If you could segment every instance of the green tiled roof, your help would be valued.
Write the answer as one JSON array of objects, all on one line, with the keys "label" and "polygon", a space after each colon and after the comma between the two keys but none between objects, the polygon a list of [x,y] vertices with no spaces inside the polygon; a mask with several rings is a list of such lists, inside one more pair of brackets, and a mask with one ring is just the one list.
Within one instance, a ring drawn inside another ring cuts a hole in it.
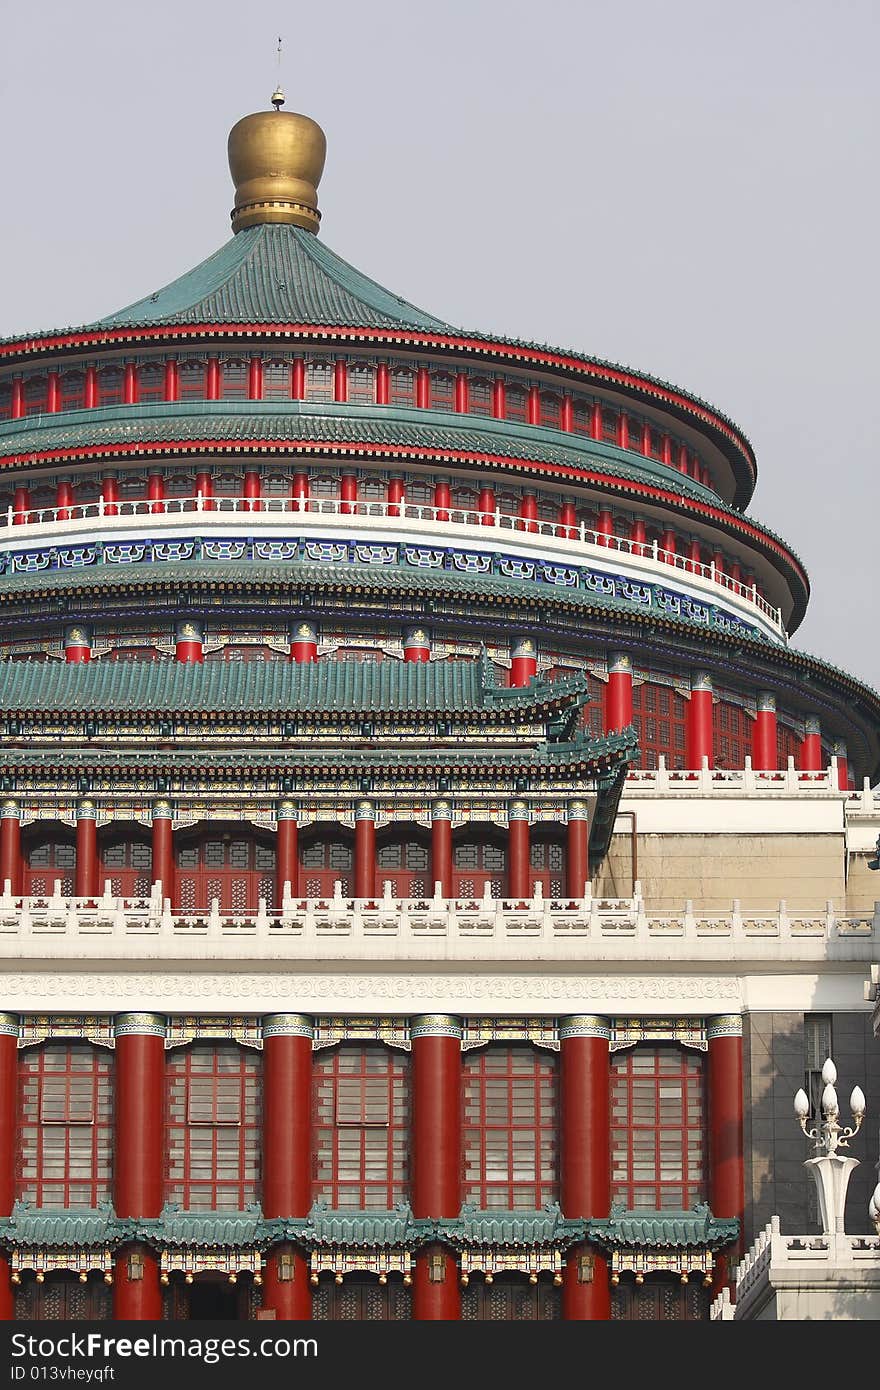
[{"label": "green tiled roof", "polygon": [[611,1217],[605,1220],[590,1220],[587,1224],[588,1233],[597,1243],[609,1247],[691,1248],[695,1247],[716,1248],[736,1238],[740,1229],[737,1218],[719,1218],[713,1216],[708,1206],[704,1204],[687,1211],[629,1211],[613,1207]]},{"label": "green tiled roof", "polygon": [[408,1204],[403,1202],[393,1209],[385,1211],[343,1211],[331,1210],[321,1203],[315,1203],[309,1213],[307,1235],[308,1242],[313,1245],[391,1247],[400,1248],[411,1244],[422,1237],[425,1223],[416,1221]]},{"label": "green tiled roof", "polygon": [[118,1236],[118,1222],[110,1204],[95,1209],[69,1210],[33,1207],[29,1202],[19,1200],[15,1203],[11,1216],[0,1222],[0,1240],[10,1245],[54,1247],[93,1247],[110,1245]]},{"label": "green tiled roof", "polygon": [[633,482],[648,482],[689,499],[707,502],[738,520],[741,514],[725,506],[713,491],[654,460],[640,457],[609,444],[568,435],[561,444],[559,432],[512,422],[483,418],[476,427],[472,418],[444,412],[391,407],[288,402],[282,412],[274,402],[210,402],[203,401],[102,408],[0,422],[0,457],[59,450],[90,451],[158,442],[184,445],[192,441],[225,443],[301,441],[306,444],[388,447],[401,451],[482,454],[605,473]]},{"label": "green tiled roof", "polygon": [[557,681],[535,680],[526,688],[495,687],[488,661],[451,661],[421,662],[333,660],[313,663],[216,661],[188,665],[175,662],[93,662],[85,664],[0,662],[0,710],[188,712],[192,711],[335,712],[430,713],[512,709],[521,719],[529,709],[552,703],[580,703],[587,690],[586,678],[578,672]]},{"label": "green tiled roof", "polygon": [[548,1246],[575,1239],[584,1233],[584,1222],[564,1218],[558,1203],[550,1203],[538,1212],[515,1210],[481,1210],[467,1204],[462,1207],[457,1220],[437,1223],[439,1232],[454,1245],[467,1246]]},{"label": "green tiled roof", "polygon": [[424,312],[355,269],[311,233],[297,227],[280,224],[264,224],[242,230],[207,259],[165,287],[85,328],[112,328],[132,325],[225,323],[300,324],[363,327],[403,327],[441,332],[457,332],[442,320]]},{"label": "green tiled roof", "polygon": [[255,1247],[265,1238],[265,1224],[259,1206],[233,1212],[199,1212],[183,1211],[173,1206],[166,1206],[157,1221],[142,1220],[136,1223],[140,1233],[153,1233],[164,1244],[208,1247],[221,1246],[234,1248]]}]

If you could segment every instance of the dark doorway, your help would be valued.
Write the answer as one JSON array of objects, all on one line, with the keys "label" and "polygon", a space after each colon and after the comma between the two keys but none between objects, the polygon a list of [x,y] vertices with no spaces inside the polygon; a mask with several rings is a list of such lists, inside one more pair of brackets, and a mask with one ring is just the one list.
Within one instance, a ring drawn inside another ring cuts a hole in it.
[{"label": "dark doorway", "polygon": [[238,1289],[225,1281],[204,1280],[195,1282],[189,1287],[189,1319],[218,1321],[225,1320],[240,1320]]}]

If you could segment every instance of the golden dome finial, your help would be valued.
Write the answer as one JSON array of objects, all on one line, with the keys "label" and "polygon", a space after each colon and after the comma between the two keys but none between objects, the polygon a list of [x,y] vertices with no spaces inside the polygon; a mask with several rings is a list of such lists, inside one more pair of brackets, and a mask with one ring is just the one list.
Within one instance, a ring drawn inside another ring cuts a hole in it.
[{"label": "golden dome finial", "polygon": [[326,153],[326,138],[319,125],[306,115],[280,111],[285,99],[280,83],[270,99],[274,109],[245,116],[233,126],[228,139],[229,166],[235,187],[235,204],[231,216],[233,233],[263,223],[286,223],[317,232],[321,222],[317,202],[317,187],[323,170]]}]

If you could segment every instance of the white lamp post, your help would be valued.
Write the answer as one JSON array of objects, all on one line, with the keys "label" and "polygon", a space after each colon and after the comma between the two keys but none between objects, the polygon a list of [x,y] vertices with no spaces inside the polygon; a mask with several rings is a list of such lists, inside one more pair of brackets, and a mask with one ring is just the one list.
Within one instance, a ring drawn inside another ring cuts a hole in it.
[{"label": "white lamp post", "polygon": [[[810,1107],[808,1098],[802,1088],[798,1090],[794,1102],[795,1112],[804,1134],[813,1141],[818,1156],[806,1160],[804,1166],[812,1171],[817,1187],[823,1234],[844,1233],[844,1216],[847,1186],[854,1168],[859,1165],[858,1160],[840,1155],[837,1150],[848,1147],[849,1141],[860,1129],[866,1110],[865,1096],[859,1086],[854,1087],[849,1101],[854,1124],[844,1128],[839,1121],[839,1104],[836,1090],[837,1070],[830,1057],[824,1063],[821,1074],[824,1087],[821,1102],[824,1120],[812,1130],[807,1128]],[[880,1193],[880,1183],[874,1196]]]}]

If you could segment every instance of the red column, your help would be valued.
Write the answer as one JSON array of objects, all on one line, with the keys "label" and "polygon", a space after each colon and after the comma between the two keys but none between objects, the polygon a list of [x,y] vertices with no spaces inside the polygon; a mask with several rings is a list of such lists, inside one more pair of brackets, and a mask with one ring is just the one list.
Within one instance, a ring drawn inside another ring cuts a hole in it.
[{"label": "red column", "polygon": [[60,380],[58,372],[50,372],[47,377],[47,398],[46,407],[47,413],[57,413],[60,409]]},{"label": "red column", "polygon": [[[611,1128],[609,1043],[611,1030],[607,1019],[590,1015],[560,1018],[560,1106],[561,1114],[560,1203],[564,1217],[604,1219],[610,1214],[611,1184],[609,1132]],[[586,1243],[574,1247],[567,1256],[563,1287],[563,1318],[570,1320],[609,1320],[612,1311],[607,1259],[602,1251]]]},{"label": "red column", "polygon": [[619,412],[617,424],[617,443],[620,448],[626,449],[630,448],[629,431],[629,423],[627,415],[623,410]]},{"label": "red column", "polygon": [[431,403],[430,374],[428,368],[424,367],[418,367],[416,375],[416,408],[429,409]]},{"label": "red column", "polygon": [[560,505],[558,521],[562,538],[575,540],[579,534],[576,507],[573,502],[567,501]]},{"label": "red column", "polygon": [[290,660],[299,663],[311,663],[317,661],[318,639],[317,627],[311,621],[299,620],[293,624],[290,634]]},{"label": "red column", "polygon": [[593,440],[601,441],[604,433],[603,424],[602,406],[599,402],[595,402],[591,408],[590,435]]},{"label": "red column", "polygon": [[634,519],[630,528],[630,539],[632,547],[634,553],[643,555],[646,551],[646,529],[644,521],[640,519]]},{"label": "red column", "polygon": [[426,663],[430,661],[430,637],[426,630],[419,626],[412,626],[404,629],[403,640],[403,659],[405,663]]},{"label": "red column", "polygon": [[701,769],[703,758],[707,758],[710,769],[714,765],[713,722],[713,689],[711,677],[705,672],[696,672],[692,678],[690,699],[687,718],[686,739],[686,762],[688,769]]},{"label": "red column", "polygon": [[494,489],[488,486],[482,486],[479,491],[478,508],[481,515],[481,524],[485,526],[495,526],[495,515],[496,501]]},{"label": "red column", "polygon": [[[411,1019],[412,1067],[412,1209],[415,1219],[456,1218],[460,1209],[461,1135],[462,1098],[461,1089],[461,1021],[447,1015],[417,1015]],[[413,1290],[413,1319],[418,1320],[457,1320],[460,1316],[460,1290],[455,1256],[438,1243],[421,1248],[416,1257]]]},{"label": "red column", "polygon": [[431,844],[431,871],[432,893],[439,885],[442,898],[451,898],[453,894],[452,871],[453,867],[452,846],[452,807],[448,801],[438,800],[432,805]]},{"label": "red column", "polygon": [[13,524],[19,525],[28,523],[30,519],[31,501],[29,487],[20,485],[15,487],[13,501]]},{"label": "red column", "polygon": [[686,567],[689,573],[699,573],[699,568],[702,564],[702,549],[699,541],[695,539],[691,539],[688,546],[688,561]]},{"label": "red column", "polygon": [[402,477],[394,476],[388,480],[387,491],[388,514],[392,516],[399,516],[403,514],[403,504],[405,500],[405,486]]},{"label": "red column", "polygon": [[757,770],[775,770],[778,765],[776,700],[771,692],[759,692],[757,699],[757,711],[753,730],[752,749],[752,767]]},{"label": "red column", "polygon": [[528,686],[533,677],[537,675],[537,663],[538,653],[536,644],[532,638],[523,636],[514,639],[511,645],[511,670],[510,683],[511,687],[523,687]]},{"label": "red column", "polygon": [[294,510],[307,511],[308,507],[310,492],[309,478],[307,473],[301,471],[294,474],[291,489],[291,496]]},{"label": "red column", "polygon": [[165,364],[164,381],[164,398],[166,402],[175,402],[179,400],[179,369],[177,361],[173,359],[168,359]]},{"label": "red column", "polygon": [[151,470],[148,475],[147,486],[147,496],[150,503],[150,514],[162,514],[166,511],[164,506],[165,492],[164,474],[159,470]]},{"label": "red column", "polygon": [[292,801],[284,800],[279,803],[277,811],[276,878],[276,908],[280,909],[283,903],[286,885],[292,898],[297,898],[299,890],[298,860],[298,823],[297,808]]},{"label": "red column", "polygon": [[689,475],[689,457],[686,445],[680,444],[678,448],[678,468],[681,473],[685,475]]},{"label": "red column", "polygon": [[590,883],[589,858],[589,834],[588,807],[586,801],[574,800],[568,804],[566,858],[566,891],[569,899],[584,899],[586,886]]},{"label": "red column", "polygon": [[377,364],[376,375],[376,405],[387,406],[390,402],[390,369],[388,363],[381,362]]},{"label": "red column", "polygon": [[355,898],[370,899],[375,898],[375,807],[370,800],[362,800],[357,805],[355,812],[354,885],[354,894]]},{"label": "red column", "polygon": [[667,553],[661,557],[668,563],[674,563],[671,557],[677,555],[677,534],[673,529],[667,528],[662,533],[660,539],[660,549]]},{"label": "red column", "polygon": [[604,731],[608,733],[618,731],[628,727],[633,723],[633,678],[632,661],[628,654],[618,652],[609,654],[609,676],[605,691],[604,712]]},{"label": "red column", "polygon": [[714,1217],[739,1218],[741,1236],[736,1245],[718,1254],[714,1270],[713,1295],[725,1284],[731,1282],[732,1267],[743,1252],[742,1230],[745,1204],[743,1142],[743,1067],[742,1020],[740,1015],[722,1015],[709,1019],[706,1094],[709,1125],[709,1205]]},{"label": "red column", "polygon": [[84,408],[93,408],[97,406],[98,402],[98,390],[97,369],[93,366],[88,366],[85,371],[84,394]]},{"label": "red column", "polygon": [[608,537],[614,536],[614,529],[613,516],[610,510],[606,508],[601,508],[598,514],[596,525],[597,537],[597,543],[604,546],[608,545]]},{"label": "red column", "polygon": [[293,360],[291,372],[291,398],[295,400],[303,400],[305,397],[305,369],[304,358],[297,357]]},{"label": "red column", "polygon": [[344,359],[336,359],[334,363],[334,401],[340,403],[346,403],[348,399],[348,379],[347,364]]},{"label": "red column", "polygon": [[247,470],[244,475],[243,486],[244,511],[260,511],[261,481],[259,472],[252,470]]},{"label": "red column", "polygon": [[560,428],[565,432],[572,432],[574,427],[574,406],[572,396],[566,393],[562,395],[560,414]]},{"label": "red column", "polygon": [[12,897],[20,896],[22,892],[22,873],[20,808],[14,800],[5,800],[0,809],[0,891],[5,892],[8,881]]},{"label": "red column", "polygon": [[248,395],[250,400],[263,400],[263,364],[260,356],[252,356],[249,361],[248,376]]},{"label": "red column", "polygon": [[355,473],[349,472],[341,474],[340,493],[341,505],[340,510],[342,514],[354,514],[357,498],[357,478]]},{"label": "red column", "polygon": [[832,746],[832,756],[836,757],[837,763],[838,789],[844,791],[849,790],[849,774],[847,750],[846,744],[837,740]]},{"label": "red column", "polygon": [[508,894],[510,898],[529,899],[532,893],[530,855],[530,830],[528,805],[523,801],[515,800],[509,803],[508,812]]},{"label": "red column", "polygon": [[661,440],[661,458],[664,465],[672,466],[673,462],[673,449],[671,437],[667,434],[663,434]]},{"label": "red column", "polygon": [[[116,1057],[115,1078],[114,1211],[119,1218],[152,1219],[161,1215],[163,1198],[164,1116],[164,1017],[148,1013],[126,1013],[115,1018]],[[120,1248],[114,1260],[114,1317],[118,1320],[159,1320],[163,1316],[158,1257],[151,1249],[137,1242]]]},{"label": "red column", "polygon": [[138,365],[134,362],[129,362],[125,364],[123,386],[123,405],[137,404],[139,397]]},{"label": "red column", "polygon": [[804,734],[800,746],[798,764],[800,770],[814,772],[823,770],[822,761],[821,728],[818,718],[807,716],[804,721]]},{"label": "red column", "polygon": [[492,387],[492,414],[494,418],[503,419],[506,417],[506,396],[505,385],[502,379],[494,379]]},{"label": "red column", "polygon": [[10,413],[12,419],[19,419],[24,417],[25,413],[24,383],[22,378],[17,376],[13,380],[11,386],[11,402]]},{"label": "red column", "polygon": [[219,360],[215,357],[210,357],[207,362],[206,381],[206,398],[211,401],[215,401],[221,398],[221,372]]},{"label": "red column", "polygon": [[174,865],[173,838],[173,811],[170,802],[161,799],[152,806],[152,871],[151,875],[153,884],[162,883],[162,901],[169,900],[173,907],[176,899]]},{"label": "red column", "polygon": [[181,619],[176,623],[175,632],[176,645],[175,650],[175,658],[177,662],[184,664],[201,664],[204,658],[203,645],[203,625],[199,620],[187,619]]},{"label": "red column", "polygon": [[95,803],[85,800],[78,804],[76,811],[76,860],[74,893],[76,897],[96,898],[98,893],[97,827]]},{"label": "red column", "polygon": [[528,388],[526,421],[529,425],[537,426],[540,422],[540,388],[536,386],[532,386]]},{"label": "red column", "polygon": [[213,510],[213,500],[214,494],[212,473],[206,471],[200,471],[196,474],[195,483],[195,493],[197,498],[201,496],[203,506],[205,510]]},{"label": "red column", "polygon": [[[306,1217],[311,1204],[312,1021],[300,1014],[268,1014],[263,1021],[264,1078],[263,1083],[263,1215],[268,1219]],[[308,1261],[299,1249],[285,1241],[269,1249],[266,1259],[262,1296],[263,1309],[274,1309],[277,1320],[307,1320],[312,1316]]]},{"label": "red column", "polygon": [[651,445],[651,426],[645,421],[642,426],[641,445],[641,452],[646,457],[651,457],[652,452]]},{"label": "red column", "polygon": [[103,503],[103,515],[108,516],[118,516],[119,487],[118,480],[114,475],[107,475],[102,479],[101,490],[101,495]]},{"label": "red column", "polygon": [[64,660],[71,666],[77,665],[84,661],[92,661],[92,638],[90,630],[81,623],[71,623],[70,627],[64,628]]},{"label": "red column", "polygon": [[449,509],[452,504],[450,483],[443,481],[437,481],[434,486],[433,505],[436,510],[436,518],[438,522],[449,522]]},{"label": "red column", "polygon": [[[0,1218],[11,1216],[15,1197],[15,1178],[17,1154],[17,1044],[19,1029],[18,1015],[4,1012],[0,1014]],[[4,1251],[0,1251],[0,1321],[12,1321],[15,1315],[13,1289],[10,1278],[9,1258]]]},{"label": "red column", "polygon": [[469,409],[469,387],[468,378],[466,373],[459,373],[456,377],[455,387],[454,408],[457,413],[468,413]]},{"label": "red column", "polygon": [[520,498],[519,509],[519,515],[523,520],[523,530],[530,533],[534,533],[538,531],[537,520],[538,513],[536,495],[532,492],[524,492]]}]

